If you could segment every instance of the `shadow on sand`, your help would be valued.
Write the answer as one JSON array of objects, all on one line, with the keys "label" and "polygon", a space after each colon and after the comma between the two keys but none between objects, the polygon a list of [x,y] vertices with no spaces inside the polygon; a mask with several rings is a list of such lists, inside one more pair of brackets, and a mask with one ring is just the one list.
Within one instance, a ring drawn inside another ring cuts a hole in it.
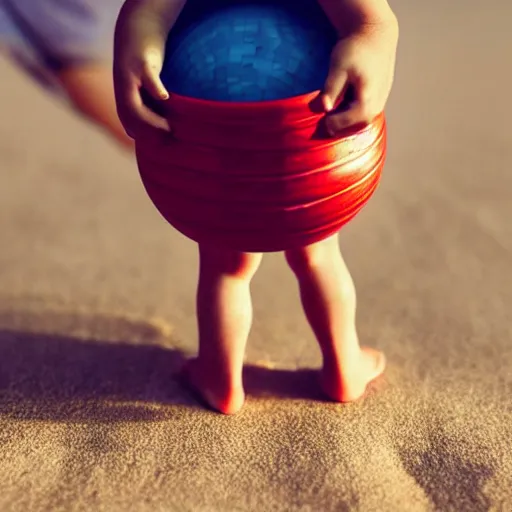
[{"label": "shadow on sand", "polygon": [[[171,405],[203,409],[180,383],[176,375],[186,359],[184,352],[155,345],[137,345],[125,343],[116,343],[5,330],[0,330],[0,416],[26,420],[71,421],[156,421],[166,419],[173,415]],[[244,381],[248,395],[252,397],[273,396],[291,399],[321,400],[316,383],[314,370],[287,371],[247,365],[244,371]]]}]

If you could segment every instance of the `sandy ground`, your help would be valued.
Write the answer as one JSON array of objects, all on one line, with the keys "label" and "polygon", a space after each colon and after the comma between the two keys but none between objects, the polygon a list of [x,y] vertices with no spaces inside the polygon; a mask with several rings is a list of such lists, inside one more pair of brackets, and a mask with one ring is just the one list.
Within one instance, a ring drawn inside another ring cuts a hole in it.
[{"label": "sandy ground", "polygon": [[140,512],[175,511],[512,511],[512,327],[512,200],[512,107],[510,61],[512,4],[498,0],[395,2],[402,28],[396,82],[389,108],[390,151],[383,185],[369,206],[343,233],[342,245],[358,286],[360,334],[366,343],[385,349],[390,359],[386,385],[361,405],[341,406],[321,403],[314,392],[311,369],[319,365],[319,353],[302,316],[295,285],[280,255],[268,256],[254,284],[256,320],[247,356],[248,405],[240,415],[228,419],[204,410],[175,383],[172,371],[195,349],[194,292],[196,276],[196,247],[164,224],[144,194],[133,162],[99,133],[46,96],[4,61],[0,62],[0,506],[1,512],[72,511]]}]

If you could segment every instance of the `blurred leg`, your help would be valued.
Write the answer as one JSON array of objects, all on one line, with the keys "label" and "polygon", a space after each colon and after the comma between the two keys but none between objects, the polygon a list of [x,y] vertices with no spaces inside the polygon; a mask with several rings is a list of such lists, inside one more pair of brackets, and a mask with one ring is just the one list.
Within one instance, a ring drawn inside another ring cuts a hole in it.
[{"label": "blurred leg", "polygon": [[112,73],[111,68],[106,64],[99,63],[70,66],[58,72],[57,77],[76,109],[82,114],[103,128],[126,148],[134,148],[133,140],[127,136],[118,118],[115,101]]}]

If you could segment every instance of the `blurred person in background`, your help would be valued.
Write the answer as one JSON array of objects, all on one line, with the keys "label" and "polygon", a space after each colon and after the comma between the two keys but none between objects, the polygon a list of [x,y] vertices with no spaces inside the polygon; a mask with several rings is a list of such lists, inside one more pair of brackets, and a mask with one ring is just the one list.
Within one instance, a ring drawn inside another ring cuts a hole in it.
[{"label": "blurred person in background", "polygon": [[0,0],[0,52],[21,67],[42,86],[66,99],[72,107],[86,118],[105,130],[126,148],[133,148],[133,142],[126,134],[118,118],[115,102],[112,73],[113,47],[113,37],[116,20],[123,0]]}]

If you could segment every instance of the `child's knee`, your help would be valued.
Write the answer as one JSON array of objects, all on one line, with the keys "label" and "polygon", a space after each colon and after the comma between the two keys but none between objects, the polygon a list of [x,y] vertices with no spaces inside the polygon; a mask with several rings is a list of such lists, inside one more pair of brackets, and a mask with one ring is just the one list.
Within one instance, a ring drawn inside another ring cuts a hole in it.
[{"label": "child's knee", "polygon": [[253,277],[259,266],[262,258],[261,254],[239,252],[230,250],[207,247],[200,246],[201,271],[210,271],[214,273],[234,277],[249,279]]},{"label": "child's knee", "polygon": [[301,275],[332,264],[334,258],[339,257],[339,249],[337,239],[330,239],[308,246],[302,248],[294,249],[285,252],[285,256],[288,264],[294,273]]}]

